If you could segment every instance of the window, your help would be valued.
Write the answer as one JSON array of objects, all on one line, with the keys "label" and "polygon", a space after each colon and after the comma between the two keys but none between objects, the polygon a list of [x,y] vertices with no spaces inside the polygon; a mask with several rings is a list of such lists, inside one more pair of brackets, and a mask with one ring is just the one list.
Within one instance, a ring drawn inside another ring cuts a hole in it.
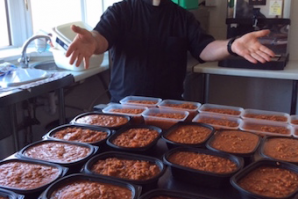
[{"label": "window", "polygon": [[0,34],[0,48],[5,46],[9,46],[11,44],[9,35],[8,26],[8,19],[6,9],[6,1],[4,0],[0,0],[0,25],[1,29]]},{"label": "window", "polygon": [[0,0],[0,25],[1,29],[0,36],[0,51],[8,47],[18,47],[22,46],[25,40],[42,30],[43,31],[49,32],[54,26],[75,21],[84,21],[92,27],[99,21],[101,15],[107,7],[121,0],[12,0]]},{"label": "window", "polygon": [[104,0],[100,1],[96,0],[85,0],[86,11],[85,15],[86,19],[86,23],[87,23],[92,27],[93,27],[97,24],[100,19],[101,14],[110,6],[115,3],[121,1],[119,0]]},{"label": "window", "polygon": [[31,16],[33,33],[36,34],[41,30],[48,32],[50,32],[53,27],[63,24],[76,21],[82,21],[82,9],[81,0],[30,0],[31,8]]}]

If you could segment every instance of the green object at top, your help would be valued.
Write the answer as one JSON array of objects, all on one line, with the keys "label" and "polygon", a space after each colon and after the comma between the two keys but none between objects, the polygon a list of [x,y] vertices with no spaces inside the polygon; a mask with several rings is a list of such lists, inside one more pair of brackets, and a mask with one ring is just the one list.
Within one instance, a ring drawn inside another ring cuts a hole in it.
[{"label": "green object at top", "polygon": [[172,0],[173,2],[177,4],[186,9],[197,9],[198,7],[198,0]]}]

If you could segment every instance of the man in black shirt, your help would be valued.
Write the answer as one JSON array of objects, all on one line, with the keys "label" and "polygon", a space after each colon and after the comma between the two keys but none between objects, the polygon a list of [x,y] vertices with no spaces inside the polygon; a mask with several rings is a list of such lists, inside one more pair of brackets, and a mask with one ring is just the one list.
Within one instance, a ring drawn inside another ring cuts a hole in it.
[{"label": "man in black shirt", "polygon": [[78,66],[83,60],[85,64],[85,68],[88,68],[90,58],[92,54],[101,54],[110,49],[113,62],[111,73],[111,81],[109,86],[109,90],[112,97],[111,101],[116,102],[128,95],[135,95],[151,97],[156,97],[164,99],[182,99],[183,87],[183,82],[186,74],[187,56],[188,51],[201,63],[208,61],[217,61],[225,58],[231,54],[236,54],[243,57],[253,63],[270,61],[270,57],[275,56],[272,51],[259,43],[257,39],[270,33],[266,30],[249,33],[235,40],[215,40],[212,36],[207,34],[201,28],[199,23],[191,13],[169,0],[124,0],[108,8],[106,12],[102,15],[100,20],[92,32],[73,25],[72,30],[77,33],[77,36],[67,51],[66,56],[71,56],[70,64],[76,63]]}]

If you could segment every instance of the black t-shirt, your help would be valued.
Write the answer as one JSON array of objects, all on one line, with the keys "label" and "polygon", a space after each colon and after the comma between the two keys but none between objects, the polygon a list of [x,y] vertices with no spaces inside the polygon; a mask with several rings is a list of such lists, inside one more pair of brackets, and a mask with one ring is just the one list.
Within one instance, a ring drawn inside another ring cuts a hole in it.
[{"label": "black t-shirt", "polygon": [[190,51],[193,57],[203,62],[199,57],[200,53],[210,42],[214,41],[213,37],[207,34],[201,29],[198,21],[194,18],[193,14],[175,4],[170,0],[161,0],[160,6],[152,6],[152,0],[124,0],[108,8],[106,12],[102,15],[101,19],[94,29],[103,35],[108,41],[113,63],[111,70],[111,80],[109,88],[112,97],[111,101],[117,102],[126,96],[133,95],[152,97],[158,97],[164,99],[180,99],[183,92],[183,82],[186,74],[187,58],[187,51]]}]

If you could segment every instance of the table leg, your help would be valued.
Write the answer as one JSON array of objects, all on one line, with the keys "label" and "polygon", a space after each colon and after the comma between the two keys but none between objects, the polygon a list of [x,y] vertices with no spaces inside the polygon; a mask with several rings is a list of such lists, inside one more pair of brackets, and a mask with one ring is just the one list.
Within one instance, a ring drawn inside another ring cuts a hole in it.
[{"label": "table leg", "polygon": [[20,149],[19,146],[19,139],[17,127],[17,123],[16,110],[16,104],[13,104],[9,106],[10,120],[10,122],[12,130],[12,134],[13,138],[14,146],[15,151],[18,151]]},{"label": "table leg", "polygon": [[291,115],[295,115],[296,114],[297,100],[297,93],[298,95],[297,90],[298,80],[293,80],[292,91],[291,107],[290,113]]},{"label": "table leg", "polygon": [[203,102],[201,103],[205,104],[203,103],[208,103],[209,97],[209,84],[210,74],[206,74],[204,73],[202,74],[203,76]]},{"label": "table leg", "polygon": [[58,89],[58,99],[59,115],[59,124],[61,125],[66,123],[66,119],[64,118],[66,118],[65,109],[65,105],[64,92],[63,88],[59,88],[61,89]]},{"label": "table leg", "polygon": [[108,84],[107,84],[102,76],[102,73],[100,73],[97,75],[101,82],[105,91],[107,91],[107,95],[110,101],[111,97],[111,96],[109,92],[108,91]]}]

